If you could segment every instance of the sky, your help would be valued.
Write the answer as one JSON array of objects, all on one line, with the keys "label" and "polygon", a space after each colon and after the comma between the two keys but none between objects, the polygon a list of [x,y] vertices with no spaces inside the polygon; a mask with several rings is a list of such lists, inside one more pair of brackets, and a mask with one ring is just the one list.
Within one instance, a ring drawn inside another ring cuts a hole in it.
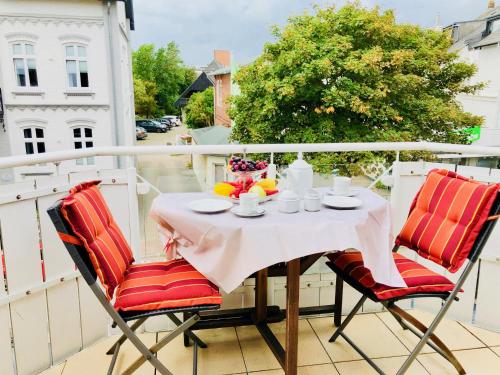
[{"label": "sky", "polygon": [[[136,29],[133,33],[132,45],[135,50],[143,43],[153,43],[158,46],[164,46],[170,41],[176,42],[181,50],[181,56],[187,65],[197,67],[208,64],[212,59],[214,49],[227,49],[232,51],[233,61],[238,64],[246,64],[260,55],[265,42],[271,41],[270,28],[274,25],[284,25],[290,16],[312,11],[314,4],[322,6],[334,4],[340,7],[346,1],[324,0],[135,0],[134,4]],[[436,19],[438,15],[442,27],[457,21],[473,19],[487,10],[488,0],[360,0],[365,6],[372,7],[377,4],[383,9],[394,9],[398,22],[419,24],[424,27],[432,27],[436,25]]]}]

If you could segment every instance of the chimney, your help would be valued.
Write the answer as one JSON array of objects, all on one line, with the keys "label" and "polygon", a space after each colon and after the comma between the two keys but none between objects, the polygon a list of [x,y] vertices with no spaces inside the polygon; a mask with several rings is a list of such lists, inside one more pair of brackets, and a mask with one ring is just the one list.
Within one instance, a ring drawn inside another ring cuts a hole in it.
[{"label": "chimney", "polygon": [[230,67],[231,65],[231,52],[227,50],[214,50],[214,60],[223,65],[226,67]]},{"label": "chimney", "polygon": [[492,9],[495,8],[495,1],[493,0],[489,0],[488,5],[488,9]]}]

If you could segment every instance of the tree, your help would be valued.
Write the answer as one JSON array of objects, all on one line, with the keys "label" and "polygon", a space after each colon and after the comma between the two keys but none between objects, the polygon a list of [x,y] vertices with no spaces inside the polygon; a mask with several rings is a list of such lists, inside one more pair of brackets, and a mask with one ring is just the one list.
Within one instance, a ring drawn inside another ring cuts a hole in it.
[{"label": "tree", "polygon": [[164,114],[178,114],[179,111],[173,104],[183,90],[191,83],[195,76],[193,69],[186,67],[180,57],[180,52],[178,46],[173,42],[169,42],[166,47],[157,48],[152,44],[145,44],[141,46],[133,54],[133,70],[134,78],[153,83],[156,85],[155,101],[160,111]]},{"label": "tree", "polygon": [[134,91],[135,105],[136,115],[147,118],[151,118],[157,113],[158,109],[156,102],[155,96],[157,91],[155,83],[150,81],[146,81],[135,77],[134,82]]},{"label": "tree", "polygon": [[186,125],[190,128],[200,128],[210,126],[212,126],[214,122],[214,91],[213,86],[201,92],[195,93],[191,96],[187,105],[185,108],[186,114]]},{"label": "tree", "polygon": [[[396,24],[392,11],[380,12],[378,8],[369,10],[354,2],[338,10],[334,7],[316,8],[315,13],[292,17],[284,28],[273,28],[273,34],[277,41],[265,45],[263,53],[251,64],[241,68],[234,79],[241,89],[241,94],[233,98],[231,114],[235,122],[232,135],[233,139],[245,143],[299,143],[405,141],[418,141],[423,140],[439,142],[468,143],[467,136],[463,130],[482,123],[482,118],[463,111],[455,98],[458,93],[472,93],[483,85],[470,85],[466,82],[477,71],[473,65],[458,61],[457,55],[448,51],[451,44],[449,35],[407,24]],[[307,155],[316,165],[351,164],[373,160],[374,154],[368,153]]]}]

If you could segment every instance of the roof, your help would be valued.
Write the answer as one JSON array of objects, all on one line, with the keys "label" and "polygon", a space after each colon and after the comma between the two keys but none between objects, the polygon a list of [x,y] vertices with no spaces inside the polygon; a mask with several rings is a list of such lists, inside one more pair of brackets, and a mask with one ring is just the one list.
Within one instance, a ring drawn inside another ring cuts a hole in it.
[{"label": "roof", "polygon": [[472,48],[477,48],[496,44],[500,43],[500,29],[496,31],[487,36],[487,37],[472,45]]},{"label": "roof", "polygon": [[216,125],[213,126],[189,130],[192,136],[195,143],[199,145],[221,145],[229,143],[229,138],[231,133],[231,129],[227,127]]},{"label": "roof", "polygon": [[203,69],[204,72],[208,74],[219,69],[225,68],[224,67],[224,65],[223,65],[214,59]]},{"label": "roof", "polygon": [[182,107],[186,105],[188,101],[192,94],[206,90],[208,88],[213,86],[213,81],[209,78],[205,72],[202,72],[189,87],[187,87],[184,91],[174,103],[174,106],[178,107]]},{"label": "roof", "polygon": [[227,74],[231,74],[232,70],[231,67],[225,67],[218,69],[210,73],[209,72],[209,76],[223,75]]},{"label": "roof", "polygon": [[[452,51],[457,51],[465,47],[470,49],[483,47],[481,46],[496,44],[495,38],[489,38],[498,32],[492,32],[488,25],[495,21],[500,19],[500,6],[488,10],[475,19],[472,20],[456,22],[446,27],[445,30],[452,30],[452,35],[455,41],[451,48]],[[485,39],[489,39],[485,45],[484,41]]]}]

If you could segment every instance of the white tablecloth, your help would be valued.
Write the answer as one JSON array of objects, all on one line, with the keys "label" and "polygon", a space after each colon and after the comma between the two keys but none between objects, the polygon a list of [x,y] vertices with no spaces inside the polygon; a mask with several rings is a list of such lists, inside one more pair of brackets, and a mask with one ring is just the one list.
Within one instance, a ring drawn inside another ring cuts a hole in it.
[{"label": "white tablecloth", "polygon": [[159,195],[152,204],[151,216],[159,225],[160,234],[165,244],[175,245],[169,247],[171,252],[173,247],[201,273],[228,293],[235,289],[252,273],[274,264],[321,252],[357,249],[362,252],[365,264],[371,271],[376,282],[397,287],[406,286],[397,269],[391,255],[393,241],[391,231],[390,206],[386,200],[369,190],[363,188],[358,196],[364,204],[356,210],[335,210],[324,207],[318,212],[301,211],[295,214],[287,214],[279,212],[275,201],[265,203],[266,214],[259,218],[240,218],[229,212],[209,215],[196,213],[186,208],[187,202],[214,196],[204,193],[171,193]]}]

